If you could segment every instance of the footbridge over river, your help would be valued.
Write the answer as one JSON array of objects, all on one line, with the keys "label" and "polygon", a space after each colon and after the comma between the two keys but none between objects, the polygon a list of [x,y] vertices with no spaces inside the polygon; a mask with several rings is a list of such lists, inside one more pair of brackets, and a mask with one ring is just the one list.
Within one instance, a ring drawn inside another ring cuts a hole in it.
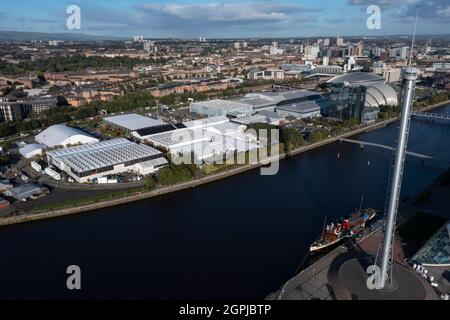
[{"label": "footbridge over river", "polygon": [[[367,142],[363,141],[348,139],[340,138],[342,139],[338,139],[340,143],[341,142],[345,142],[357,144],[361,146],[361,147],[368,146],[376,147],[389,150],[394,150],[394,148],[390,146],[385,145],[371,142]],[[409,151],[405,152],[411,156],[423,159],[434,159],[433,157],[426,155]]]},{"label": "footbridge over river", "polygon": [[446,114],[432,113],[418,112],[414,112],[413,114],[412,112],[412,117],[419,119],[432,120],[446,120],[450,121],[450,115]]}]

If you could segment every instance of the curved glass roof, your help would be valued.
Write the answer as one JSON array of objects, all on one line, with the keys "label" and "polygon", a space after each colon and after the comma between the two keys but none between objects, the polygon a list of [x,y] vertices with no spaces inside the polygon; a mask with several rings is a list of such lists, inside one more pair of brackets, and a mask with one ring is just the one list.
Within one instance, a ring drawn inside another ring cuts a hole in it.
[{"label": "curved glass roof", "polygon": [[428,241],[415,255],[411,260],[412,260],[423,265],[440,266],[450,266],[450,223],[447,223],[443,228]]},{"label": "curved glass roof", "polygon": [[383,82],[372,83],[368,88],[368,91],[373,92],[377,91],[382,97],[378,100],[378,105],[394,106],[398,104],[398,98],[397,94],[393,88],[389,85]]}]

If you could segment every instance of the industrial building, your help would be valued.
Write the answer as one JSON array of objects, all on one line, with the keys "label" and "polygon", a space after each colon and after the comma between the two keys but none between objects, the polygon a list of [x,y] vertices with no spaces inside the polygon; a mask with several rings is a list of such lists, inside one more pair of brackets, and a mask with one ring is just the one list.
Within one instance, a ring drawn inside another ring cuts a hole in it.
[{"label": "industrial building", "polygon": [[261,101],[265,101],[265,104],[260,103],[260,105],[254,106],[254,110],[257,111],[261,109],[265,110],[274,111],[278,107],[286,105],[291,105],[295,103],[301,103],[307,101],[321,100],[325,98],[322,93],[306,90],[289,90],[291,91],[273,92],[267,92],[251,93],[246,95],[244,99],[257,98]]},{"label": "industrial building", "polygon": [[191,106],[191,112],[194,112],[211,117],[224,116],[229,116],[232,120],[232,122],[247,125],[253,123],[266,123],[279,124],[281,119],[290,116],[301,119],[303,118],[320,117],[324,110],[328,110],[331,104],[329,94],[306,90],[291,90],[277,92],[273,91],[250,93],[242,98],[231,100],[216,100],[194,103]]},{"label": "industrial building", "polygon": [[110,117],[104,118],[103,120],[108,126],[119,128],[129,133],[140,130],[165,125],[163,121],[152,119],[152,118],[136,114],[128,114]]},{"label": "industrial building", "polygon": [[322,109],[318,102],[312,101],[306,101],[304,102],[295,103],[288,105],[283,105],[276,108],[276,113],[283,117],[294,117],[300,119],[320,117]]},{"label": "industrial building", "polygon": [[261,110],[256,113],[257,114],[251,115],[245,115],[245,114],[230,118],[230,122],[237,123],[243,125],[248,125],[256,123],[259,123],[275,125],[280,125],[282,121],[286,120],[282,116],[275,112],[265,110]]},{"label": "industrial building", "polygon": [[119,138],[95,143],[48,152],[47,157],[48,164],[57,168],[65,173],[79,183],[90,183],[99,178],[114,175],[128,173],[136,173],[140,175],[146,175],[154,172],[168,163],[161,152],[151,147],[144,144],[138,144],[123,138]]},{"label": "industrial building", "polygon": [[183,156],[193,154],[196,162],[200,163],[210,158],[226,155],[236,152],[244,152],[258,148],[257,138],[252,135],[245,132],[246,127],[237,123],[233,123],[225,116],[219,116],[206,119],[184,122],[185,128],[172,131],[146,136],[145,140],[155,146],[166,150],[174,156]]},{"label": "industrial building", "polygon": [[184,128],[184,125],[180,124],[170,124],[160,120],[156,120],[148,117],[133,113],[111,117],[102,119],[109,126],[115,128],[119,128],[123,130],[128,134],[140,140],[144,140],[146,136],[153,134],[170,131],[181,128]]},{"label": "industrial building", "polygon": [[5,192],[6,195],[20,201],[25,201],[29,198],[36,196],[39,196],[48,192],[49,191],[45,188],[34,184],[25,184],[16,187]]},{"label": "industrial building", "polygon": [[45,150],[46,146],[41,144],[29,144],[19,149],[19,152],[24,158],[29,159],[33,158],[34,157],[42,155],[44,150]]},{"label": "industrial building", "polygon": [[117,116],[105,118],[103,120],[108,126],[116,128],[123,130],[128,134],[137,138],[141,140],[147,135],[170,131],[180,128],[185,127],[181,124],[168,124],[160,120],[158,120],[148,117],[136,114],[126,114]]},{"label": "industrial building", "polygon": [[64,125],[55,125],[48,128],[36,136],[35,139],[39,144],[42,144],[49,148],[60,147],[64,147],[76,145],[85,144],[95,143],[99,141],[99,139],[95,138],[80,130]]},{"label": "industrial building", "polygon": [[211,100],[191,103],[190,108],[190,112],[208,116],[209,117],[213,117],[225,115],[230,112],[237,112],[235,111],[251,113],[253,110],[252,106],[244,102],[235,101],[231,100],[226,100],[217,99]]}]

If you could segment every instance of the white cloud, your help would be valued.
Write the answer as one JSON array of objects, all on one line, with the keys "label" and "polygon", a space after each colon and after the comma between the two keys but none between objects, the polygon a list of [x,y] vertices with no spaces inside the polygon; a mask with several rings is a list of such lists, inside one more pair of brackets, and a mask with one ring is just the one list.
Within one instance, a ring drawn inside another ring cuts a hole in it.
[{"label": "white cloud", "polygon": [[195,21],[200,19],[204,22],[228,22],[237,23],[241,22],[245,23],[250,21],[255,22],[279,22],[307,17],[306,13],[317,12],[321,9],[307,8],[301,5],[295,4],[291,4],[264,2],[224,3],[198,4],[142,4],[135,7],[139,10],[149,15],[158,16],[163,16],[174,19]]},{"label": "white cloud", "polygon": [[436,11],[438,12],[436,12],[438,16],[447,17],[449,17],[450,19],[450,5],[448,5],[444,8],[441,8]]},{"label": "white cloud", "polygon": [[371,5],[388,6],[393,5],[402,1],[396,0],[347,0],[347,4],[357,6],[367,6]]}]

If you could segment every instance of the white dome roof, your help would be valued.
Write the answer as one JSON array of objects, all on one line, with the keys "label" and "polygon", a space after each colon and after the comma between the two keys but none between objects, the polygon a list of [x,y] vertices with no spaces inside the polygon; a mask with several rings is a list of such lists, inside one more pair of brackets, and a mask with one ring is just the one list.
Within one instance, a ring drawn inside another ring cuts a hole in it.
[{"label": "white dome roof", "polygon": [[63,125],[55,125],[48,128],[36,136],[35,139],[38,143],[43,144],[50,148],[57,146],[64,146],[82,144],[86,144],[98,142],[99,140],[85,133],[80,130]]}]

